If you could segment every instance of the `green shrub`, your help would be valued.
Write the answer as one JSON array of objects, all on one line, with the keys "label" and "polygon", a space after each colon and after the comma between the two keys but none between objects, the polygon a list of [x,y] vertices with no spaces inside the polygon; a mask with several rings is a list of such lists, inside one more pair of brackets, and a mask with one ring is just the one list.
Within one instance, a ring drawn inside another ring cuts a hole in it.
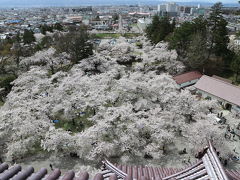
[{"label": "green shrub", "polygon": [[77,116],[72,119],[73,120],[65,119],[63,112],[63,111],[60,112],[55,115],[53,119],[55,120],[59,120],[59,122],[54,124],[56,128],[61,128],[67,131],[70,131],[74,133],[79,132],[81,132],[90,127],[94,125],[94,122],[88,119],[94,115],[94,111],[92,108],[88,108],[83,112],[86,114],[80,115],[75,115]]},{"label": "green shrub", "polygon": [[141,49],[142,49],[143,45],[141,42],[136,42],[136,46]]},{"label": "green shrub", "polygon": [[1,75],[0,78],[0,87],[5,89],[5,91],[10,92],[12,87],[11,82],[12,82],[17,78],[16,76],[11,74],[12,75]]}]

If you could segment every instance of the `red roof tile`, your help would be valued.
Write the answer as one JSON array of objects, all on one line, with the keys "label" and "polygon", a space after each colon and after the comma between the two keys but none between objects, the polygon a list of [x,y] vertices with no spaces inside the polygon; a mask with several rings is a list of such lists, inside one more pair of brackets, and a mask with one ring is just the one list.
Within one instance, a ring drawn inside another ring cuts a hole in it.
[{"label": "red roof tile", "polygon": [[[106,160],[103,163],[103,172],[96,174],[92,180],[116,180],[120,179],[129,180],[172,180],[176,179],[181,180],[220,180],[240,180],[240,172],[235,170],[225,170],[220,162],[216,152],[210,141],[207,150],[201,160],[183,169],[161,168],[145,166],[118,165],[113,164]],[[76,174],[72,171],[69,171],[62,176],[61,175],[61,171],[58,169],[53,170],[51,173],[47,174],[47,168],[42,168],[39,172],[34,172],[34,168],[30,167],[26,169],[22,169],[22,167],[18,165],[14,165],[13,167],[10,167],[5,163],[0,164],[0,180],[89,180],[89,175],[87,172]]]},{"label": "red roof tile", "polygon": [[[124,179],[144,180],[143,179],[149,180],[153,179],[166,180],[171,180],[175,179],[182,180],[201,180],[205,179],[220,180],[231,180],[233,176],[238,178],[239,175],[234,176],[231,172],[227,174],[224,169],[220,162],[216,153],[212,145],[211,141],[209,141],[209,145],[206,150],[205,154],[203,156],[200,161],[189,166],[182,170],[169,168],[163,168],[149,167],[147,166],[135,168],[135,166],[117,166],[111,163],[107,160],[103,161],[105,171],[106,170],[110,170],[109,175],[106,174],[105,177],[109,177],[111,173],[115,173],[119,178]],[[125,172],[126,170],[127,168],[127,172]]]},{"label": "red roof tile", "polygon": [[177,84],[181,84],[185,82],[191,81],[196,79],[200,79],[202,76],[202,74],[200,72],[196,71],[193,71],[189,72],[179,75],[173,77],[173,78],[176,82]]}]

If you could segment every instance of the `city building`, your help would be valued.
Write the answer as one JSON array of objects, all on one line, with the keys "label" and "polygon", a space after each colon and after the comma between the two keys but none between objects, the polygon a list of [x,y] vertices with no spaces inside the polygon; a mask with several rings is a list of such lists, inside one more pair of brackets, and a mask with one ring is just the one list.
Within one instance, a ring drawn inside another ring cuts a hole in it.
[{"label": "city building", "polygon": [[159,12],[162,11],[166,11],[166,4],[159,4],[157,8],[158,13]]},{"label": "city building", "polygon": [[177,4],[173,2],[170,2],[166,4],[166,10],[168,13],[171,12],[176,12],[177,14],[178,10],[178,5]]},{"label": "city building", "polygon": [[67,21],[71,23],[81,23],[83,18],[81,17],[83,16],[71,16],[67,18]]},{"label": "city building", "polygon": [[2,40],[7,39],[7,35],[5,34],[0,34],[0,39]]},{"label": "city building", "polygon": [[191,13],[191,7],[185,7],[184,9],[184,13],[189,14]]},{"label": "city building", "polygon": [[167,15],[171,17],[175,17],[179,14],[180,10],[179,12],[180,9],[178,5],[176,3],[172,2],[167,2],[169,3],[163,4],[158,5],[158,12],[160,16],[162,16]]},{"label": "city building", "polygon": [[190,9],[190,14],[193,15],[197,13],[197,8],[193,7]]}]

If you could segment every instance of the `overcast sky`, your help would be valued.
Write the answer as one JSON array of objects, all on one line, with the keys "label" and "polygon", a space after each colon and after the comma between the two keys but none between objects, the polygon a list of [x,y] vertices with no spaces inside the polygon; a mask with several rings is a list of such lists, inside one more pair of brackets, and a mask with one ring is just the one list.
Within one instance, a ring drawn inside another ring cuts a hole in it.
[{"label": "overcast sky", "polygon": [[[63,5],[67,6],[67,5],[71,6],[72,5],[82,5],[89,4],[93,5],[106,4],[135,4],[139,2],[142,3],[146,4],[149,2],[157,2],[164,1],[187,2],[206,2],[208,3],[213,2],[211,3],[220,2],[217,0],[173,0],[0,0],[0,7],[3,6],[15,6],[13,5],[20,6],[26,6],[45,5],[43,6],[52,5],[59,5],[59,6]],[[236,3],[239,1],[235,0],[221,0],[221,2],[226,3]]]},{"label": "overcast sky", "polygon": [[[217,0],[197,0],[197,2],[205,2],[212,3],[210,2],[214,3],[218,2],[227,3],[236,3],[239,1],[235,0],[219,0],[221,1]],[[194,0],[174,0],[177,2],[194,2]]]}]

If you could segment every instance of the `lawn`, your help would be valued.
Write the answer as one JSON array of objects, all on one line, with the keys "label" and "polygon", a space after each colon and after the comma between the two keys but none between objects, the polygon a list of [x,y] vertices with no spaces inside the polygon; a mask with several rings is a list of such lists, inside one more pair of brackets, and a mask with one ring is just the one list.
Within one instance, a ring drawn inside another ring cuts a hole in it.
[{"label": "lawn", "polygon": [[140,36],[140,34],[138,33],[127,33],[123,34],[123,37],[128,38],[132,38]]},{"label": "lawn", "polygon": [[137,27],[138,25],[139,24],[135,23],[130,26],[132,27]]},{"label": "lawn", "polygon": [[78,112],[79,115],[75,116],[72,120],[66,119],[64,117],[62,113],[62,112],[56,115],[55,114],[54,120],[55,120],[59,121],[55,123],[55,127],[57,128],[61,128],[67,131],[70,131],[74,133],[80,132],[94,125],[94,123],[88,119],[94,115],[94,110],[90,108],[88,108],[83,112]]},{"label": "lawn", "polygon": [[112,38],[110,39],[114,38],[116,39],[122,36],[126,38],[132,38],[140,36],[140,34],[138,33],[123,33],[125,34],[117,33],[96,33],[98,34],[94,34],[93,37],[93,38],[98,39]]},{"label": "lawn", "polygon": [[2,101],[0,101],[0,107],[4,105],[4,102]]},{"label": "lawn", "polygon": [[119,33],[96,33],[98,34],[94,34],[94,38],[98,39],[113,38],[118,38],[122,35]]}]

